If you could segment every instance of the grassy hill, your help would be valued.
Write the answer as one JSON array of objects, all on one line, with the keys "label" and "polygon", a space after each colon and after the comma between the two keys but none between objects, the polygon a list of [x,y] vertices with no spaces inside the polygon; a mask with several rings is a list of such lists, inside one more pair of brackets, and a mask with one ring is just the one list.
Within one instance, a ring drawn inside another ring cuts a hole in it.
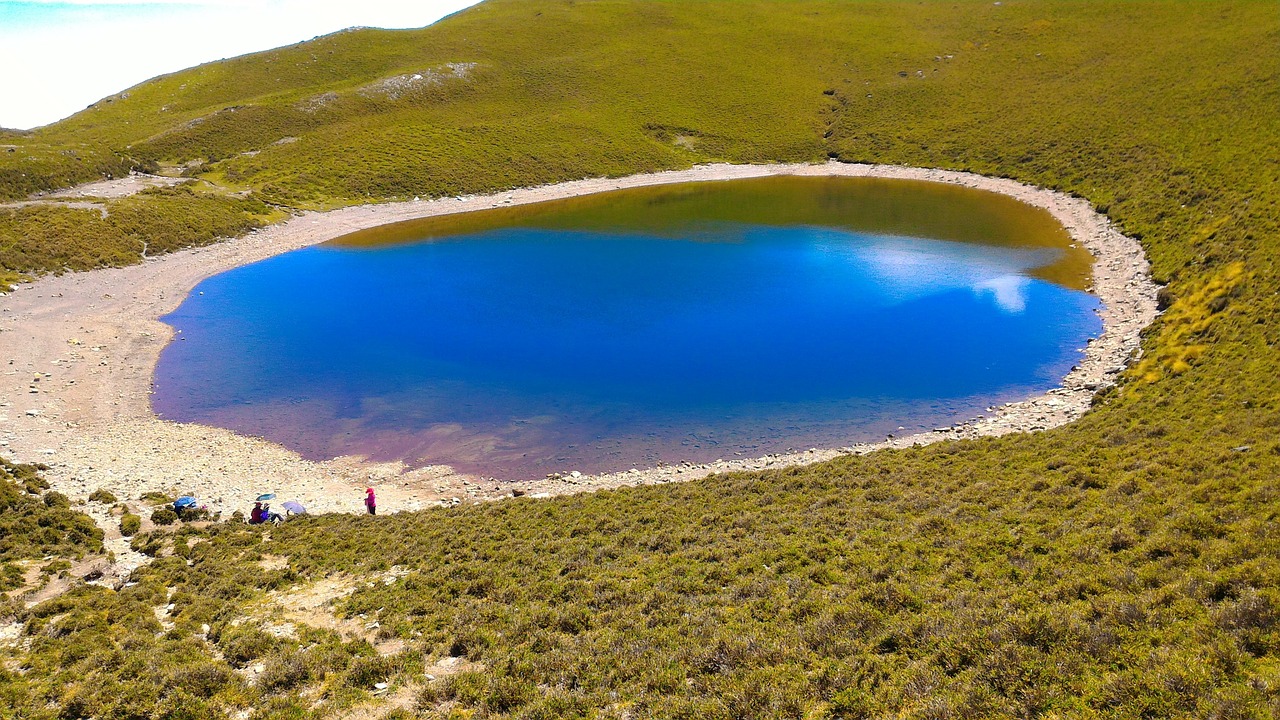
[{"label": "grassy hill", "polygon": [[[1050,432],[889,452],[807,468],[718,478],[692,484],[376,518],[323,517],[264,533],[231,525],[139,535],[134,545],[162,557],[119,593],[92,587],[22,613],[31,647],[0,667],[0,717],[194,717],[249,707],[260,717],[313,717],[368,703],[383,680],[403,709],[446,717],[932,718],[1013,716],[1266,718],[1280,716],[1280,271],[1280,16],[1272,2],[634,2],[523,2],[491,1],[422,31],[352,31],[159,78],[38,132],[0,136],[0,187],[8,198],[133,166],[187,173],[196,187],[131,199],[152,237],[216,206],[218,220],[168,245],[205,242],[288,209],[490,190],[580,177],[686,166],[702,161],[847,160],[934,166],[1005,176],[1086,196],[1147,247],[1167,311],[1145,337],[1144,357],[1083,421]],[[70,264],[50,249],[72,241],[41,209],[0,210],[0,265],[14,273],[52,272]],[[240,620],[321,579],[358,578],[334,610],[365,635],[307,626],[291,635],[268,632],[271,620]],[[132,261],[137,224],[77,235],[79,267]]]}]

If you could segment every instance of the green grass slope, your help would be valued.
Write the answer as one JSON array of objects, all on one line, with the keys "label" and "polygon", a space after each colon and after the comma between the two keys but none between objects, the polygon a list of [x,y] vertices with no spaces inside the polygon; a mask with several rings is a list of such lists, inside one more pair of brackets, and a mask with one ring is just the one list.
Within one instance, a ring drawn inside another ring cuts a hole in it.
[{"label": "green grass slope", "polygon": [[67,497],[49,489],[49,484],[38,474],[46,467],[13,463],[0,456],[0,617],[14,611],[6,605],[9,591],[22,590],[27,574],[19,563],[23,561],[42,564],[42,575],[50,575],[70,566],[68,561],[103,552],[103,533],[88,515],[73,510]]},{"label": "green grass slope", "polygon": [[[490,2],[420,32],[358,31],[164,77],[49,128],[6,140],[18,150],[0,156],[2,178],[34,148],[91,147],[128,162],[175,168],[292,208],[459,192],[726,160],[849,160],[929,165],[1001,175],[1086,196],[1146,246],[1167,311],[1145,336],[1143,357],[1082,421],[1048,432],[887,452],[805,468],[576,497],[374,518],[324,517],[263,532],[231,525],[138,536],[136,546],[161,557],[119,593],[91,587],[19,614],[32,645],[0,666],[0,717],[198,717],[251,707],[257,717],[329,717],[369,699],[381,680],[405,703],[397,716],[520,718],[840,718],[1125,717],[1273,718],[1280,714],[1280,333],[1280,16],[1272,2],[1044,2]],[[399,580],[361,585],[335,607],[376,636],[347,640],[322,627],[279,638],[238,619],[269,592],[344,574],[372,579],[397,564]],[[466,656],[465,671],[428,681],[423,667],[445,655]],[[289,568],[264,570],[256,563],[263,554],[289,557]],[[370,642],[395,642],[402,651],[383,658]],[[150,609],[173,603],[166,628]]]},{"label": "green grass slope", "polygon": [[46,556],[81,557],[85,555],[102,552],[102,533],[88,516],[72,510],[66,497],[54,491],[45,492],[50,486],[38,474],[45,467],[12,463],[0,457],[0,562],[27,559],[39,559]]}]

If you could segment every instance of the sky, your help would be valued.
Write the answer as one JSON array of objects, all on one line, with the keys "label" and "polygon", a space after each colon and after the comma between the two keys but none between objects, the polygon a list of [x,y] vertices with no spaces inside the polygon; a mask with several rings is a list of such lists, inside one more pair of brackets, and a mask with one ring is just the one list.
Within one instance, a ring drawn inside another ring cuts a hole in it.
[{"label": "sky", "polygon": [[472,0],[79,0],[0,0],[0,127],[26,129],[54,122],[81,110],[93,102],[156,76],[214,60],[291,44],[353,26],[393,28],[421,27],[478,2]]}]

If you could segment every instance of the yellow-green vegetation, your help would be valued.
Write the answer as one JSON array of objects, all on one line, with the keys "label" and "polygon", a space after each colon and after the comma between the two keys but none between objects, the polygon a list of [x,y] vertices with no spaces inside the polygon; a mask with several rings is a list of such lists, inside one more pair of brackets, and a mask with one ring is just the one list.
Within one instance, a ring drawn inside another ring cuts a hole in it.
[{"label": "yellow-green vegetation", "polygon": [[1209,348],[1205,342],[1214,323],[1243,283],[1248,281],[1242,262],[1237,261],[1228,265],[1184,298],[1176,300],[1166,310],[1163,320],[1165,330],[1159,350],[1145,358],[1132,373],[1146,382],[1155,382],[1165,373],[1179,374],[1186,371]]},{"label": "yellow-green vegetation", "polygon": [[[0,457],[0,593],[20,586],[23,574],[14,561],[70,557],[75,558],[102,552],[103,534],[88,516],[71,509],[68,497],[48,489],[49,485],[39,474],[43,466],[13,463]],[[0,614],[4,614],[6,608],[0,602]]]},{"label": "yellow-green vegetation", "polygon": [[[546,501],[522,501],[385,517],[318,517],[264,530],[237,525],[175,526],[135,538],[156,560],[119,591],[87,586],[18,614],[31,645],[0,662],[0,717],[201,717],[245,708],[260,717],[319,717],[360,702],[382,680],[417,695],[411,712],[448,717],[926,718],[975,717],[1273,718],[1280,714],[1280,283],[1280,163],[1280,16],[1272,2],[673,2],[579,2],[489,2],[421,32],[358,31],[164,77],[35,134],[8,139],[19,151],[0,155],[6,174],[34,146],[107,148],[132,162],[167,166],[292,207],[457,193],[722,160],[846,160],[928,165],[1000,175],[1085,196],[1145,245],[1169,313],[1146,334],[1143,361],[1080,422],[1048,432],[887,452],[806,468]],[[344,640],[321,626],[278,637],[247,616],[269,593],[348,575],[359,582],[335,610],[375,636]],[[427,681],[424,668],[446,655],[466,656],[462,671]],[[263,555],[288,558],[289,568],[265,569]],[[369,642],[398,641],[385,658]],[[167,629],[153,611],[172,602]]]},{"label": "yellow-green vegetation", "polygon": [[[121,266],[136,263],[149,255],[156,255],[185,247],[202,245],[241,234],[285,215],[255,199],[197,191],[186,185],[146,190],[136,195],[104,202],[100,210],[51,205],[27,205],[16,208],[0,208],[0,267],[25,274],[56,273],[66,270],[79,271],[105,266]],[[0,275],[0,287],[6,283]]]},{"label": "yellow-green vegetation", "polygon": [[125,537],[129,537],[135,535],[141,528],[141,516],[128,512],[124,512],[121,516],[119,527],[121,535]]},{"label": "yellow-green vegetation", "polygon": [[111,492],[103,488],[99,488],[88,495],[88,501],[102,503],[108,505],[115,505],[119,499]]},{"label": "yellow-green vegetation", "polygon": [[122,176],[134,169],[145,170],[156,169],[133,161],[112,151],[104,145],[73,142],[52,145],[39,139],[35,134],[0,129],[0,199],[19,199],[35,193],[57,189],[106,177]]}]

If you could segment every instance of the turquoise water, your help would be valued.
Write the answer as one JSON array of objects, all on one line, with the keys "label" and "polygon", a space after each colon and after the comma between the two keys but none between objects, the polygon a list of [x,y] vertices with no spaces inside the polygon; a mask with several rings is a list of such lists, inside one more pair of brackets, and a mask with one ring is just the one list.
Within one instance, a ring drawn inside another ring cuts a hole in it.
[{"label": "turquoise water", "polygon": [[609,471],[664,462],[696,462],[876,439],[967,419],[996,404],[1053,387],[1080,358],[1083,345],[1100,330],[1095,297],[1033,276],[1061,259],[1064,250],[1041,246],[1015,247],[868,233],[829,225],[701,222],[675,212],[683,229],[547,229],[543,221],[373,247],[321,246],[289,253],[207,279],[166,321],[180,331],[156,367],[154,408],[162,418],[210,424],[272,439],[315,459],[353,453],[418,465],[448,463],[460,469],[506,479],[538,477],[552,471]]}]

